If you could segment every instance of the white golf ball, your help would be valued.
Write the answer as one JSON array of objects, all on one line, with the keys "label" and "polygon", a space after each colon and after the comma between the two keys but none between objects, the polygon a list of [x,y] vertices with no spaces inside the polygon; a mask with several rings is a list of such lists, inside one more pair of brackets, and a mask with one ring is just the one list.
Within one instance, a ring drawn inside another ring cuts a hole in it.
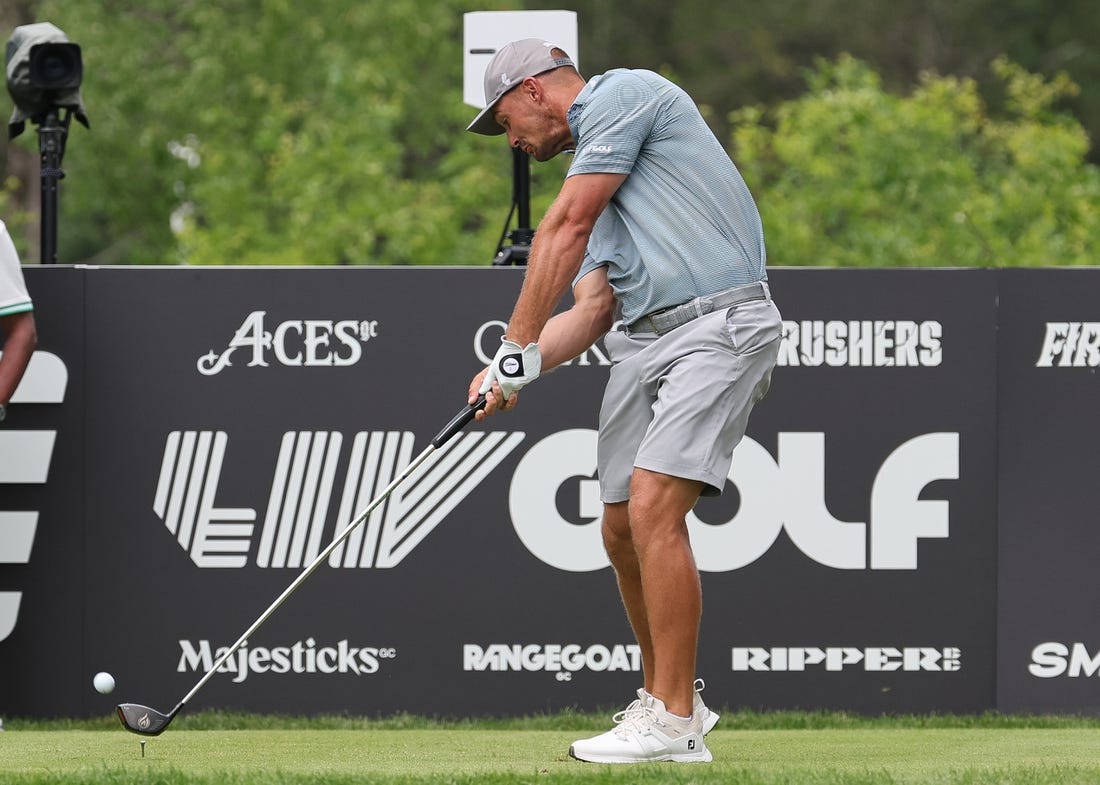
[{"label": "white golf ball", "polygon": [[111,693],[115,687],[115,681],[111,674],[104,672],[99,672],[94,676],[93,683],[96,690],[103,694]]}]

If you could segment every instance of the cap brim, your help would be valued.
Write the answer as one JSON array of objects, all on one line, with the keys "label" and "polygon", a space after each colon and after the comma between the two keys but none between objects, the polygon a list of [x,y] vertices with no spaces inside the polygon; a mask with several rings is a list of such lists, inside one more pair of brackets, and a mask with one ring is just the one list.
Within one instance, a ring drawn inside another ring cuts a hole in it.
[{"label": "cap brim", "polygon": [[466,130],[475,133],[489,136],[500,135],[504,133],[504,129],[494,120],[493,110],[496,104],[501,99],[498,98],[483,109],[468,126]]}]

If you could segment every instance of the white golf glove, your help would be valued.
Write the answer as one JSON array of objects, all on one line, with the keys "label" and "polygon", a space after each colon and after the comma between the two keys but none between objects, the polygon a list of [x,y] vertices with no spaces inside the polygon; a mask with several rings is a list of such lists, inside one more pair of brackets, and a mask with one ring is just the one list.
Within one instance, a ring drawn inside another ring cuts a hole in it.
[{"label": "white golf glove", "polygon": [[505,400],[509,400],[522,387],[538,378],[541,368],[541,357],[537,343],[529,343],[525,348],[512,341],[502,338],[502,344],[492,362],[478,393],[483,394],[490,390],[494,381],[499,382]]}]

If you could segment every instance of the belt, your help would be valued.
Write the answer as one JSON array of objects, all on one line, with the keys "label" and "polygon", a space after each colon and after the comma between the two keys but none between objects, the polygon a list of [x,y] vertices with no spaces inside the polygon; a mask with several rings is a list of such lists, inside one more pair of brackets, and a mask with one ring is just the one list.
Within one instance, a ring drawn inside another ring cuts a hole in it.
[{"label": "belt", "polygon": [[626,333],[654,333],[662,335],[699,317],[719,309],[754,300],[770,300],[770,291],[766,281],[759,281],[752,284],[736,287],[710,295],[699,297],[685,303],[652,313],[640,318],[626,328]]}]

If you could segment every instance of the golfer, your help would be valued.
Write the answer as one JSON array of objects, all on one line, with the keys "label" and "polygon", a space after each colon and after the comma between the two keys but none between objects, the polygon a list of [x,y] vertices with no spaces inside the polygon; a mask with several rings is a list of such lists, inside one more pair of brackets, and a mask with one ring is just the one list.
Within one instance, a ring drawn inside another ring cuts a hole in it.
[{"label": "golfer", "polygon": [[[525,279],[497,356],[470,384],[470,403],[485,392],[488,403],[479,418],[516,406],[517,391],[546,371],[577,356],[603,335],[612,366],[599,417],[598,470],[603,511],[602,535],[642,657],[644,685],[610,731],[572,744],[571,756],[592,762],[711,761],[704,737],[716,720],[697,693],[695,672],[702,592],[685,521],[700,496],[721,493],[752,408],[768,391],[781,337],[781,319],[766,282],[764,239],[758,210],[741,176],[685,91],[655,73],[617,68],[585,82],[564,50],[536,38],[504,45],[489,62],[484,81],[487,106],[467,129],[485,135],[507,134],[509,142],[541,162],[569,152],[574,157],[561,190],[538,227],[529,255]],[[571,285],[572,308],[549,318]]]}]

